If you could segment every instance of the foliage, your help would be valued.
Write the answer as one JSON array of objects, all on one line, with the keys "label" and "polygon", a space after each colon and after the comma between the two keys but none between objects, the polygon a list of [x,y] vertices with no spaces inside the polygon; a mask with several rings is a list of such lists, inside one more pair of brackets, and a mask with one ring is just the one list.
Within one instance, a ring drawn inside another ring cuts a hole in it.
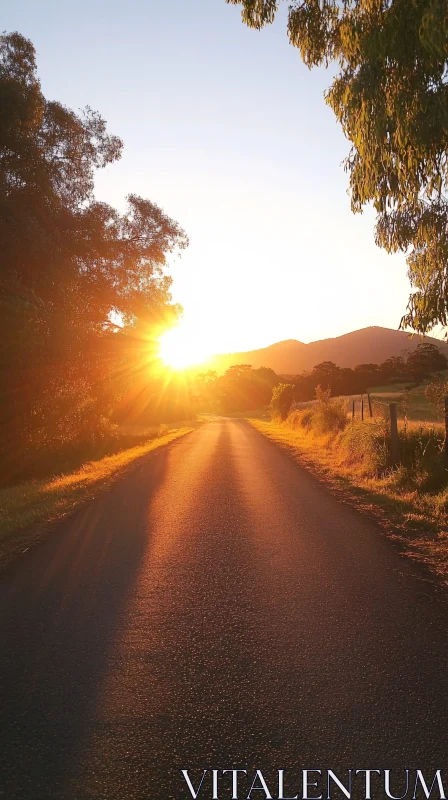
[{"label": "foliage", "polygon": [[306,430],[311,430],[314,421],[315,413],[313,409],[309,408],[302,411],[298,410],[294,410],[294,405],[292,410],[291,410],[287,418],[288,420],[288,424],[292,427],[296,427],[300,426]]},{"label": "foliage", "polygon": [[131,380],[154,355],[156,331],[175,317],[180,310],[171,304],[170,277],[165,274],[166,255],[188,244],[183,230],[151,201],[130,194],[124,214],[93,198],[94,171],[120,159],[122,142],[108,133],[104,119],[89,108],[79,115],[59,103],[45,99],[36,72],[35,52],[32,43],[17,33],[0,36],[0,236],[2,243],[0,297],[0,370],[2,381],[2,454],[13,473],[17,465],[10,460],[15,453],[18,462],[70,442],[110,436],[112,411],[130,388]]},{"label": "foliage", "polygon": [[420,491],[437,492],[447,484],[448,475],[444,464],[443,447],[444,436],[441,430],[437,430],[434,426],[420,425],[409,431],[400,431],[401,445],[401,456],[403,469],[407,471],[406,479],[408,485],[412,485]]},{"label": "foliage", "polygon": [[341,456],[345,464],[349,466],[357,467],[361,474],[376,477],[382,476],[389,467],[391,462],[390,451],[390,437],[385,420],[380,419],[371,424],[366,424],[355,420],[349,423],[340,438],[339,445]]},{"label": "foliage", "polygon": [[361,476],[377,479],[387,478],[394,481],[395,488],[408,491],[438,492],[448,484],[448,477],[444,464],[442,449],[443,441],[443,432],[432,425],[422,423],[399,430],[399,442],[401,465],[397,471],[392,464],[390,425],[388,419],[379,417],[373,421],[363,422],[358,420],[348,421],[343,403],[330,397],[328,392],[320,390],[317,405],[304,410],[292,410],[286,419],[285,425],[316,441],[317,445],[328,445],[328,434],[331,434],[331,449],[339,464]]},{"label": "foliage", "polygon": [[316,389],[316,397],[317,403],[313,418],[313,425],[318,433],[334,433],[343,430],[347,423],[347,417],[346,404],[342,401],[337,399],[331,398],[331,390],[318,386]]},{"label": "foliage", "polygon": [[342,400],[331,397],[331,390],[317,386],[316,391],[316,403],[311,407],[301,410],[293,406],[290,412],[287,416],[287,425],[294,428],[298,427],[317,435],[326,434],[335,434],[344,429],[347,423],[347,418],[346,403]]},{"label": "foliage", "polygon": [[[322,443],[331,444],[332,451],[337,454],[340,463],[351,469],[356,469],[359,475],[375,478],[383,478],[394,472],[391,451],[391,439],[389,418],[380,416],[365,422],[358,420],[348,421],[345,402],[331,397],[330,389],[316,388],[316,402],[311,407],[301,410],[293,407],[287,417],[285,423],[287,427],[301,432],[305,437],[312,436],[318,443],[323,436]],[[399,482],[403,489],[429,492],[437,492],[448,483],[448,475],[445,469],[442,450],[443,440],[443,431],[433,425],[421,422],[412,426],[408,425],[399,428],[399,443],[401,467],[394,481]],[[441,380],[435,387],[441,396],[445,382]]]},{"label": "foliage", "polygon": [[441,416],[444,412],[445,403],[445,399],[448,395],[448,378],[439,376],[427,384],[425,388],[425,396],[432,406],[437,414]]},{"label": "foliage", "polygon": [[392,469],[390,428],[385,420],[378,420],[370,424],[355,422],[350,423],[342,435],[338,445],[344,463],[351,466],[356,466],[361,474],[378,478],[394,475],[393,480],[397,488],[430,492],[437,492],[447,484],[447,475],[444,465],[442,450],[443,434],[432,426],[421,424],[410,429],[399,429],[399,442],[401,465],[397,471]]},{"label": "foliage", "polygon": [[196,375],[194,390],[197,410],[221,413],[230,413],[242,411],[251,411],[268,405],[270,401],[273,387],[280,381],[274,371],[264,367],[255,370],[249,365],[241,364],[229,367],[223,375],[219,376],[212,370]]},{"label": "foliage", "polygon": [[419,344],[415,351],[411,352],[408,356],[406,364],[406,368],[409,375],[412,376],[416,383],[420,383],[424,378],[428,377],[430,373],[445,370],[448,366],[448,361],[444,354],[433,344],[424,342]]},{"label": "foliage", "polygon": [[[354,212],[359,212],[371,202],[377,211],[376,242],[390,252],[402,251],[408,254],[409,276],[414,289],[402,324],[424,333],[438,323],[446,325],[448,321],[448,203],[446,196],[448,176],[448,27],[445,0],[289,0],[288,31],[290,42],[299,49],[303,60],[309,68],[332,62],[339,66],[326,98],[352,145],[346,164],[350,180],[351,205]],[[244,23],[258,29],[273,22],[280,0],[226,0],[241,7]]]},{"label": "foliage", "polygon": [[381,377],[387,382],[394,380],[405,378],[407,373],[406,370],[406,359],[402,356],[392,356],[385,360],[381,366]]},{"label": "foliage", "polygon": [[[321,427],[340,429],[346,416],[345,405],[332,399],[328,404],[323,398],[364,393],[371,386],[380,382],[393,383],[399,378],[405,378],[409,381],[416,380],[416,371],[406,369],[409,357],[390,358],[382,364],[361,364],[353,369],[341,368],[328,361],[315,366],[311,372],[292,377],[287,384],[270,369],[262,367],[257,370],[246,364],[235,365],[219,376],[212,370],[196,374],[187,386],[179,387],[175,395],[171,393],[169,402],[184,403],[191,411],[184,410],[183,419],[197,412],[231,413],[249,411],[267,406],[271,402],[271,414],[284,419],[289,411],[291,420],[296,403],[300,410],[298,425],[310,427],[316,412],[315,406],[304,416],[302,403],[315,400],[316,391],[321,399],[320,405],[329,407],[321,415]],[[415,361],[426,373],[435,368],[444,369],[445,358],[436,347],[426,345],[418,345],[419,356]],[[164,408],[164,419],[179,419],[179,408],[175,407],[172,416],[164,400],[155,403],[155,398],[146,401],[146,405],[159,410]],[[151,415],[147,421],[157,421]],[[333,416],[333,422],[328,421]]]},{"label": "foliage", "polygon": [[[19,553],[42,536],[42,530],[38,524],[50,522],[72,511],[77,504],[96,495],[98,489],[113,480],[138,459],[161,446],[191,432],[194,428],[186,426],[172,430],[159,438],[154,431],[149,437],[145,435],[145,442],[137,445],[129,442],[128,446],[110,454],[84,461],[82,466],[58,469],[61,465],[55,465],[52,478],[34,479],[11,486],[0,488],[0,503],[2,510],[0,525],[0,560],[6,552],[17,547]],[[20,535],[24,530],[24,538]]]},{"label": "foliage", "polygon": [[294,377],[294,393],[296,402],[301,402],[310,400],[314,397],[317,386],[331,390],[331,395],[339,396],[365,393],[371,387],[376,385],[393,383],[398,380],[419,383],[433,372],[441,371],[447,368],[447,358],[433,343],[421,342],[415,350],[398,357],[394,356],[387,359],[380,365],[372,364],[361,364],[352,369],[339,367],[332,362],[323,362],[315,366],[311,372]]},{"label": "foliage", "polygon": [[293,393],[294,387],[290,384],[286,384],[280,383],[279,385],[275,386],[272,392],[272,397],[270,406],[271,414],[274,418],[279,416],[282,420],[286,419],[292,405],[294,397]]}]

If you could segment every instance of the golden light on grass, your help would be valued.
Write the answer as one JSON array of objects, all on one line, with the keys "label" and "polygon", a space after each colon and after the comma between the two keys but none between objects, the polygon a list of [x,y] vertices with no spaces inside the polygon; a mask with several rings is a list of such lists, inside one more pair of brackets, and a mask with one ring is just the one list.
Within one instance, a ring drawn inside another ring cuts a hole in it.
[{"label": "golden light on grass", "polygon": [[[99,486],[104,485],[118,475],[133,462],[154,450],[194,430],[195,424],[188,424],[182,427],[171,429],[161,435],[155,435],[146,442],[95,461],[88,462],[75,471],[47,479],[33,480],[9,487],[1,488],[0,493],[0,506],[2,513],[0,524],[0,557],[2,553],[2,544],[10,535],[37,523],[53,521],[71,511],[80,502],[94,496]],[[30,531],[30,539],[40,536],[37,528]]]},{"label": "golden light on grass", "polygon": [[187,326],[182,324],[178,326],[170,329],[161,336],[159,342],[160,345],[159,354],[164,364],[174,370],[183,370],[202,363],[208,360],[212,355],[205,339],[205,335],[200,337],[197,332],[189,330]]}]

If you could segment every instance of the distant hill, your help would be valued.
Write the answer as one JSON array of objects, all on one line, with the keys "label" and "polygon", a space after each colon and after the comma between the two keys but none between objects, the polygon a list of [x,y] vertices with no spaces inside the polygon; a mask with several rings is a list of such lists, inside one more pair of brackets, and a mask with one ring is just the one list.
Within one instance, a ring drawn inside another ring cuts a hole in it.
[{"label": "distant hill", "polygon": [[400,356],[403,350],[414,350],[421,341],[433,343],[448,357],[448,345],[432,337],[410,337],[407,332],[372,326],[337,337],[318,341],[307,344],[294,340],[283,341],[258,350],[215,356],[207,366],[221,373],[231,366],[237,364],[250,364],[254,368],[269,367],[279,374],[297,374],[303,371],[310,371],[317,364],[323,361],[331,361],[341,367],[354,367],[362,363],[380,363],[392,356]]}]

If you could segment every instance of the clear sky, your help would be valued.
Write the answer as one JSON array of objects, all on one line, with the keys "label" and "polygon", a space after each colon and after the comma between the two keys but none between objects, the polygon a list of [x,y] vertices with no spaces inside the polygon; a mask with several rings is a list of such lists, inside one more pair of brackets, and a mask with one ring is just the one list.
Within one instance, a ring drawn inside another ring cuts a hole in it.
[{"label": "clear sky", "polygon": [[332,76],[324,70],[308,71],[286,38],[286,4],[275,25],[260,32],[247,29],[241,22],[238,8],[217,0],[16,0],[2,8],[2,26],[6,31],[17,30],[34,41],[44,94],[77,109],[88,104],[102,113],[110,129],[125,141],[123,159],[98,175],[97,196],[121,208],[127,193],[136,192],[158,203],[186,229],[191,247],[172,266],[174,299],[185,307],[184,330],[186,338],[202,340],[215,352],[251,349],[292,337],[306,342],[337,335],[369,325],[397,327],[409,293],[404,256],[389,256],[375,246],[373,239],[374,214],[351,215],[347,192],[348,180],[341,163],[349,147],[322,95]]}]

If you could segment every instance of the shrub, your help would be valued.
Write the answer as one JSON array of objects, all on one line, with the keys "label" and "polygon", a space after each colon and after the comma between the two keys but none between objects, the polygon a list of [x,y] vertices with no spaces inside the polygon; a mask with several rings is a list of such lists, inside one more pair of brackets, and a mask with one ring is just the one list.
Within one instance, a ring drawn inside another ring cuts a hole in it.
[{"label": "shrub", "polygon": [[332,434],[337,433],[343,430],[347,423],[346,403],[344,400],[331,398],[330,390],[323,390],[319,385],[316,390],[317,399],[313,404],[306,408],[302,408],[294,406],[287,417],[287,423],[289,427],[296,428],[300,427],[308,431],[313,431],[318,434]]},{"label": "shrub", "polygon": [[315,415],[313,409],[305,409],[301,414],[300,421],[300,425],[304,428],[308,430],[312,428]]},{"label": "shrub", "polygon": [[286,422],[289,427],[295,429],[300,428],[304,428],[307,430],[311,429],[314,416],[314,411],[311,408],[302,410],[299,409],[293,410],[288,414]]},{"label": "shrub", "polygon": [[425,388],[425,396],[432,406],[437,415],[442,415],[444,411],[445,398],[448,394],[448,379],[439,376],[427,384]]},{"label": "shrub", "polygon": [[301,426],[301,422],[303,414],[303,412],[299,410],[291,410],[288,415],[286,421],[288,426],[295,429]]},{"label": "shrub", "polygon": [[390,436],[383,421],[367,424],[356,420],[346,425],[339,441],[339,446],[344,462],[348,465],[359,465],[363,474],[373,477],[381,477],[390,466]]},{"label": "shrub", "polygon": [[160,424],[158,430],[157,435],[159,438],[164,436],[168,434],[169,432],[169,426],[166,424]]},{"label": "shrub", "polygon": [[443,447],[443,434],[431,426],[422,425],[407,432],[400,432],[402,461],[403,465],[407,468],[411,476],[414,486],[421,490],[429,492],[439,491],[447,482],[448,474],[445,467],[442,451]]},{"label": "shrub", "polygon": [[444,437],[435,428],[422,425],[410,431],[399,430],[400,467],[392,472],[391,441],[388,420],[379,420],[370,424],[354,421],[347,425],[339,440],[339,447],[344,462],[350,466],[358,465],[364,475],[379,478],[389,474],[396,489],[410,489],[428,492],[438,492],[447,482],[448,473],[445,468],[441,451]]},{"label": "shrub", "polygon": [[[419,496],[431,495],[441,514],[448,510],[448,471],[445,465],[443,450],[444,437],[442,426],[424,424],[401,427],[399,433],[400,466],[396,467],[392,462],[390,423],[388,415],[376,417],[375,421],[347,420],[346,401],[336,398],[331,398],[330,391],[318,387],[316,391],[317,400],[306,408],[294,406],[288,415],[286,423],[290,428],[303,430],[303,435],[327,435],[327,442],[337,455],[340,465],[345,465],[349,471],[370,479],[380,479],[386,482],[389,489],[400,494],[412,492]],[[440,398],[444,401],[446,384],[442,381],[433,389],[440,405]],[[316,442],[317,448],[323,442]]]},{"label": "shrub", "polygon": [[292,405],[294,397],[293,398],[294,387],[290,384],[280,384],[273,388],[272,397],[270,406],[271,416],[274,418],[279,417],[284,421],[287,417]]},{"label": "shrub", "polygon": [[314,429],[319,433],[336,433],[343,430],[347,424],[346,401],[339,399],[331,399],[331,389],[324,390],[319,385],[316,389],[316,395],[317,403],[315,407],[312,411],[312,418],[310,423]]}]

